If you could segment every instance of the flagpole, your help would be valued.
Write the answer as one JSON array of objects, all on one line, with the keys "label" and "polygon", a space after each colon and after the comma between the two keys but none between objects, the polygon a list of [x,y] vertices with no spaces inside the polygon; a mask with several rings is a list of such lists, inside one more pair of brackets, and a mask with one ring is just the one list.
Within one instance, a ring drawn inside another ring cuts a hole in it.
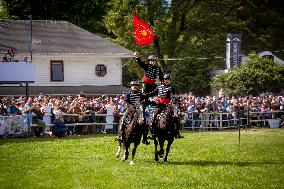
[{"label": "flagpole", "polygon": [[[241,119],[240,119],[240,112],[239,112],[239,115],[238,116],[239,116],[238,120],[239,119],[238,130],[239,130],[239,150],[240,150],[240,140],[241,140],[241,133],[240,133],[240,124],[242,124],[240,123],[241,122]],[[239,110],[240,111],[240,110]]]},{"label": "flagpole", "polygon": [[128,64],[132,59],[132,58],[131,56],[130,60],[127,61],[122,67],[122,68]]},{"label": "flagpole", "polygon": [[30,55],[31,63],[33,58],[32,56],[33,54],[32,39],[32,15],[31,14],[29,15],[30,21],[30,42],[29,47]]},{"label": "flagpole", "polygon": [[241,110],[238,110],[238,118],[239,122],[238,120],[239,124],[238,122],[239,137],[239,150],[240,152],[240,148],[241,136],[241,127],[240,129],[241,123]]}]

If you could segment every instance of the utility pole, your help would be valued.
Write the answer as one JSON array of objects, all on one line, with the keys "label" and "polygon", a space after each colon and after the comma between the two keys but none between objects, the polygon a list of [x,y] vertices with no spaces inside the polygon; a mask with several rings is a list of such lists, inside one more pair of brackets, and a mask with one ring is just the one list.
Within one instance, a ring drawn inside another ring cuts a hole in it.
[{"label": "utility pole", "polygon": [[30,41],[29,48],[31,61],[32,63],[32,52],[33,54],[32,45],[32,15],[31,14],[29,15],[30,21]]}]

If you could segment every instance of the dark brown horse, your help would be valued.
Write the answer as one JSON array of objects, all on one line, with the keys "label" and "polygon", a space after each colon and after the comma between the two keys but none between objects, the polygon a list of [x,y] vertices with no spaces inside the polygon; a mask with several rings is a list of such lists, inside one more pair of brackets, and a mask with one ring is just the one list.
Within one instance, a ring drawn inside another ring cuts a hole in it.
[{"label": "dark brown horse", "polygon": [[[161,159],[164,155],[164,145],[165,141],[167,141],[166,154],[164,158],[164,160],[165,164],[168,160],[168,155],[170,151],[170,148],[175,138],[176,134],[176,128],[174,122],[174,116],[178,116],[176,114],[178,110],[176,105],[174,104],[168,104],[166,108],[157,116],[157,128],[153,131],[154,133],[153,138],[155,146],[155,161],[159,161],[159,156]],[[158,151],[158,144],[160,148]]]},{"label": "dark brown horse", "polygon": [[126,118],[126,122],[125,135],[123,138],[123,140],[119,140],[119,146],[117,150],[116,157],[119,158],[122,146],[122,144],[125,149],[125,151],[123,156],[121,160],[124,161],[128,160],[130,146],[133,142],[132,157],[130,161],[130,164],[134,164],[134,159],[136,152],[137,147],[140,143],[143,132],[145,128],[145,120],[143,115],[144,113],[143,109],[143,105],[140,105],[140,106],[136,108],[134,106],[131,110],[128,117]]}]

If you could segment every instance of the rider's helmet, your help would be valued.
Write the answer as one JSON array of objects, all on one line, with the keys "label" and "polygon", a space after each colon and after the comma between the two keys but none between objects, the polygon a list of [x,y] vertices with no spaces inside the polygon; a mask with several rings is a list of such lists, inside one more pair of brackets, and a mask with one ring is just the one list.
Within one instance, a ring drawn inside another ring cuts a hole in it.
[{"label": "rider's helmet", "polygon": [[139,85],[139,81],[135,80],[133,81],[131,81],[130,83],[131,87],[133,85]]},{"label": "rider's helmet", "polygon": [[149,55],[148,57],[148,61],[152,60],[156,60],[157,58],[156,59],[155,55]]},{"label": "rider's helmet", "polygon": [[170,74],[164,74],[163,78],[166,79],[170,80],[171,78],[170,79]]}]

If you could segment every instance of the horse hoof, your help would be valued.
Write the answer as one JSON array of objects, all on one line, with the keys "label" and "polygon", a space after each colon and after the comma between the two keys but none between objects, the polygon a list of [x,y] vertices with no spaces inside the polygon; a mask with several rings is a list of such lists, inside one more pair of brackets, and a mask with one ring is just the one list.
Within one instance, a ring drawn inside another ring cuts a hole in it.
[{"label": "horse hoof", "polygon": [[164,154],[164,151],[159,151],[158,154],[159,157],[162,158],[163,158]]},{"label": "horse hoof", "polygon": [[126,161],[126,159],[124,155],[121,159],[121,161]]},{"label": "horse hoof", "polygon": [[132,159],[130,162],[130,165],[134,165],[134,161]]},{"label": "horse hoof", "polygon": [[167,165],[169,163],[166,161],[165,160],[163,164]]},{"label": "horse hoof", "polygon": [[120,154],[118,153],[117,152],[115,156],[118,158],[119,158]]},{"label": "horse hoof", "polygon": [[155,157],[155,161],[159,161],[159,158],[157,157]]}]

